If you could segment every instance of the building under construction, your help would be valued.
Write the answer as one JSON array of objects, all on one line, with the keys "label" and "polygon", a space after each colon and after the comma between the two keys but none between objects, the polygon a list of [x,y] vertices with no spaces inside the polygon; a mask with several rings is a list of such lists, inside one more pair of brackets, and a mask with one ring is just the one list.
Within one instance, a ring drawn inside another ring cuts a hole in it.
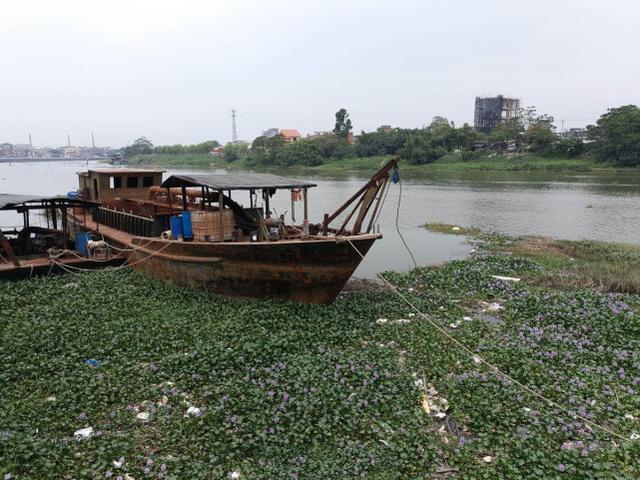
[{"label": "building under construction", "polygon": [[474,124],[475,130],[486,133],[490,131],[503,121],[518,116],[520,105],[520,100],[516,98],[504,97],[502,94],[495,97],[475,97]]}]

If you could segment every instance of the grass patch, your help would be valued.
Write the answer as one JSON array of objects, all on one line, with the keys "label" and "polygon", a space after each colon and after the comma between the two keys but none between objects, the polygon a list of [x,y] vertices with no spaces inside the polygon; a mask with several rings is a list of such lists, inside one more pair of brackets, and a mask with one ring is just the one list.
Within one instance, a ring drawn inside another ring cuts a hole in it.
[{"label": "grass patch", "polygon": [[506,252],[533,259],[542,264],[545,268],[534,276],[539,283],[558,288],[592,288],[603,291],[640,294],[640,245],[613,243],[588,240],[558,240],[546,237],[529,236],[513,237],[495,233],[487,233],[475,228],[460,227],[444,223],[426,223],[423,228],[440,233],[470,236],[473,240],[480,240],[484,250],[495,252]]}]

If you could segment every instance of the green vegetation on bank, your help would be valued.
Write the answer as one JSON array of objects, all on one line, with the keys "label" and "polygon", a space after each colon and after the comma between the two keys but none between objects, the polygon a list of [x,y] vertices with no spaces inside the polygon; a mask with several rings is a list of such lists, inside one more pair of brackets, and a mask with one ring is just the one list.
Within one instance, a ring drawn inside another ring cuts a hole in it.
[{"label": "green vegetation on bank", "polygon": [[[419,173],[440,172],[489,171],[570,171],[583,172],[615,169],[614,165],[598,162],[588,157],[572,159],[542,157],[532,154],[505,155],[485,153],[472,159],[463,159],[460,154],[454,153],[446,156],[433,163],[422,165],[411,165],[402,158],[399,163],[404,171]],[[149,154],[132,156],[126,160],[132,165],[154,165],[167,167],[213,169],[219,168],[224,169],[286,170],[306,174],[336,174],[350,172],[373,172],[383,163],[393,156],[354,157],[328,161],[313,167],[298,165],[292,165],[287,167],[277,166],[270,166],[254,163],[247,156],[233,162],[227,162],[222,159],[208,155],[171,155]]]},{"label": "green vegetation on bank", "polygon": [[423,226],[431,231],[449,234],[465,235],[481,242],[482,248],[497,252],[505,252],[532,259],[546,267],[535,275],[538,284],[550,285],[559,288],[592,288],[603,291],[635,293],[640,295],[640,245],[614,243],[586,240],[560,240],[544,237],[532,236],[514,237],[501,234],[483,232],[477,228],[464,227],[442,223],[428,223]]},{"label": "green vegetation on bank", "polygon": [[639,420],[640,346],[637,307],[640,297],[578,289],[570,292],[495,279],[492,275],[533,276],[546,266],[517,255],[482,255],[475,258],[386,276],[428,317],[487,361],[579,415],[616,431],[626,439],[615,438],[532,396],[466,355],[418,316],[390,290],[350,293],[328,307],[270,301],[237,301],[174,287],[128,272],[98,272],[0,284],[0,385],[0,474],[15,479],[148,477],[170,479],[251,478],[425,478],[447,472],[462,478],[637,478],[640,474]]},{"label": "green vegetation on bank", "polygon": [[[292,137],[286,138],[281,134],[257,137],[250,145],[246,143],[229,144],[222,148],[214,140],[195,145],[154,146],[147,138],[141,137],[123,151],[129,162],[143,161],[152,162],[185,166],[220,165],[220,155],[231,168],[251,167],[256,168],[324,167],[321,171],[348,170],[350,166],[368,164],[367,159],[388,156],[400,156],[407,165],[416,166],[434,165],[435,170],[590,170],[599,168],[640,166],[640,109],[633,105],[611,109],[600,117],[596,124],[588,127],[589,143],[580,138],[561,138],[556,135],[552,116],[537,114],[534,107],[522,108],[517,116],[503,121],[488,133],[475,131],[468,123],[458,128],[444,117],[436,116],[427,127],[415,129],[381,127],[373,132],[362,132],[355,140],[352,134],[352,124],[346,109],[340,109],[336,114],[335,128],[330,132],[319,133],[303,138]],[[207,161],[203,157],[208,153],[216,153],[216,160]]]}]

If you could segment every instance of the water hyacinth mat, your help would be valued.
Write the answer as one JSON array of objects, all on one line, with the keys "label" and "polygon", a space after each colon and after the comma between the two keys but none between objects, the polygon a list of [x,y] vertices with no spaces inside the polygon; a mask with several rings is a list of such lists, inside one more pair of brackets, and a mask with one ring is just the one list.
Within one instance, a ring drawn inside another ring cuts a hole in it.
[{"label": "water hyacinth mat", "polygon": [[[119,478],[123,479],[328,478],[638,478],[640,474],[640,328],[637,296],[599,293],[590,290],[562,291],[497,279],[491,275],[515,276],[542,268],[533,262],[515,257],[487,256],[405,273],[387,273],[387,278],[427,316],[475,353],[472,357],[446,339],[390,290],[351,293],[327,307],[275,301],[233,300],[170,286],[131,272],[95,273],[0,284],[0,479]],[[568,413],[535,397],[482,364],[481,357],[539,393],[569,409]],[[575,415],[607,427],[622,438],[596,428]]]}]

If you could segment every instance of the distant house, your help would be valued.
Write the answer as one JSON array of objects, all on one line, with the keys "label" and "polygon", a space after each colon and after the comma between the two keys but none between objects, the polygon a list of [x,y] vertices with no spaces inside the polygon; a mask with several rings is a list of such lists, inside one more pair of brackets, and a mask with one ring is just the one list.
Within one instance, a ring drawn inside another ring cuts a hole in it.
[{"label": "distant house", "polygon": [[280,129],[278,133],[282,136],[285,143],[292,143],[298,141],[301,137],[301,135],[298,130],[292,129]]},{"label": "distant house", "polygon": [[585,128],[571,128],[568,130],[560,133],[561,138],[566,139],[573,139],[588,140],[588,130]]},{"label": "distant house", "polygon": [[0,144],[0,157],[9,157],[13,156],[14,152],[13,145],[9,143],[4,143]]},{"label": "distant house", "polygon": [[392,131],[392,127],[389,125],[380,125],[382,126],[378,127],[377,132],[382,133],[388,134],[389,133]]},{"label": "distant house", "polygon": [[67,158],[81,158],[83,153],[83,149],[81,147],[69,146],[65,146],[63,151],[64,151],[63,157]]},{"label": "distant house", "polygon": [[520,100],[517,98],[506,97],[502,95],[494,97],[475,97],[474,122],[474,128],[476,131],[488,133],[503,121],[515,118],[519,115],[520,105]]},{"label": "distant house", "polygon": [[215,157],[222,157],[224,154],[224,147],[220,146],[216,147],[214,147],[210,152],[211,155]]}]

